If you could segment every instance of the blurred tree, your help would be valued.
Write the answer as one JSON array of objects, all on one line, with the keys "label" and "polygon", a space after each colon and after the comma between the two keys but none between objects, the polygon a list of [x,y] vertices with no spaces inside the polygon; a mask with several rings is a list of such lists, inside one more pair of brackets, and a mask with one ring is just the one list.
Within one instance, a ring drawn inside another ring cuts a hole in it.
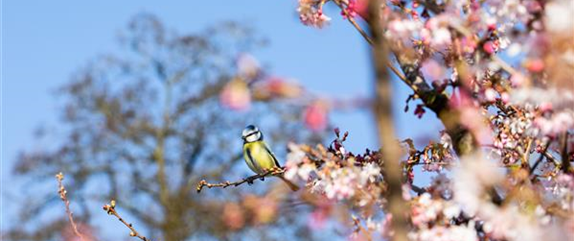
[{"label": "blurred tree", "polygon": [[[73,240],[61,204],[58,200],[53,175],[61,171],[66,174],[70,200],[81,232],[95,234],[101,223],[95,223],[96,216],[104,216],[100,206],[112,199],[117,199],[120,212],[129,213],[129,218],[150,239],[171,241],[197,239],[234,240],[246,235],[256,239],[284,239],[285,235],[309,236],[307,227],[289,211],[276,216],[277,208],[274,201],[269,216],[254,212],[252,220],[233,220],[233,210],[248,214],[249,209],[238,205],[259,205],[267,199],[278,200],[284,198],[279,194],[268,193],[262,198],[252,195],[243,195],[244,187],[225,192],[216,190],[198,196],[194,187],[200,178],[221,179],[242,177],[242,173],[228,174],[238,161],[242,159],[240,132],[245,125],[252,123],[262,125],[280,157],[286,152],[278,147],[290,140],[303,141],[307,138],[319,138],[320,134],[305,132],[299,119],[302,107],[269,100],[264,104],[253,104],[250,110],[242,112],[223,111],[217,95],[236,73],[235,58],[265,43],[249,29],[234,23],[225,23],[196,34],[179,34],[168,30],[153,16],[142,14],[132,19],[126,32],[121,35],[121,44],[127,51],[97,58],[74,75],[71,82],[62,87],[58,92],[65,102],[61,127],[67,136],[50,148],[23,152],[19,155],[14,173],[26,181],[25,190],[35,190],[20,206],[20,216],[6,236],[12,240]],[[281,228],[286,223],[290,223],[290,229]],[[249,228],[250,224],[257,224],[254,230]],[[115,220],[107,218],[116,225]],[[239,167],[244,168],[241,160]]]}]

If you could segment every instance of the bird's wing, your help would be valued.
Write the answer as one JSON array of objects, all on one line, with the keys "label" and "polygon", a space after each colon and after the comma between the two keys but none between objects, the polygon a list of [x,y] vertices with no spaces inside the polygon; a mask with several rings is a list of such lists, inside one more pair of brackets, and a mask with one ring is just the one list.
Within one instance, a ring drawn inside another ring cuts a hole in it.
[{"label": "bird's wing", "polygon": [[266,150],[270,155],[272,158],[274,162],[277,167],[281,167],[281,166],[278,161],[275,155],[271,150],[267,144],[265,142],[264,146]]}]

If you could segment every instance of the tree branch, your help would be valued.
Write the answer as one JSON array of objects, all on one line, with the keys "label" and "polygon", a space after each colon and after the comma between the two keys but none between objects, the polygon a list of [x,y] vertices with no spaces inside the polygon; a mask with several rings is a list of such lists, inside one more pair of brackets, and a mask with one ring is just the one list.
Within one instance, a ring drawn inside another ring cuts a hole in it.
[{"label": "tree branch", "polygon": [[[231,165],[229,164],[235,163],[235,161],[241,158],[243,158],[243,153],[241,152],[238,153],[230,157],[229,160],[224,162],[226,164],[221,167],[221,170],[224,170],[230,167]],[[183,190],[183,192],[187,192],[193,188],[194,184],[194,180],[193,178],[189,178]],[[198,187],[198,185],[195,186]],[[204,181],[206,180],[201,180]]]},{"label": "tree branch", "polygon": [[144,241],[151,241],[151,240],[139,234],[132,224],[125,221],[119,214],[115,209],[116,204],[115,200],[111,200],[110,204],[103,205],[103,209],[108,213],[106,214],[112,215],[118,218],[118,220],[131,230],[130,235],[130,236],[139,238],[140,239]]},{"label": "tree branch", "polygon": [[162,126],[156,130],[156,141],[157,141],[155,149],[152,154],[155,161],[157,162],[158,168],[156,175],[159,186],[159,192],[160,200],[161,204],[165,207],[169,206],[169,188],[168,186],[165,168],[167,164],[166,165],[165,152],[165,143],[166,135],[169,129],[170,123],[170,116],[169,112],[171,101],[172,96],[171,83],[170,81],[164,81],[164,85],[165,97],[163,111]]},{"label": "tree branch", "polygon": [[536,174],[534,172],[537,167],[541,162],[545,156],[546,153],[549,148],[551,141],[549,140],[546,144],[539,157],[535,162],[532,167],[529,168],[529,171],[531,175],[530,179],[531,179],[532,182],[536,178]]},{"label": "tree branch", "polygon": [[266,176],[272,175],[276,175],[284,173],[285,169],[283,168],[276,167],[276,168],[271,169],[262,174],[257,174],[246,178],[240,181],[232,182],[228,181],[220,183],[209,183],[205,180],[201,180],[198,184],[196,189],[198,193],[200,193],[204,187],[213,188],[211,187],[216,187],[225,188],[229,186],[238,186],[247,183],[251,185],[255,180],[259,179],[263,180]]},{"label": "tree branch", "polygon": [[561,168],[564,173],[565,174],[569,174],[570,170],[570,163],[568,149],[568,131],[565,131],[560,137],[560,147],[561,163]]},{"label": "tree branch", "polygon": [[408,221],[406,217],[407,208],[402,197],[402,177],[403,171],[400,162],[400,148],[396,142],[392,108],[392,89],[390,79],[387,71],[389,52],[389,48],[384,36],[383,31],[384,20],[380,16],[381,3],[377,0],[370,0],[368,7],[368,16],[367,21],[369,24],[373,43],[372,56],[374,64],[375,76],[375,98],[374,107],[375,119],[378,130],[379,143],[385,147],[381,149],[382,155],[384,176],[387,186],[386,198],[389,204],[389,212],[392,216],[391,226],[395,234],[391,240],[396,241],[407,241],[408,225]]},{"label": "tree branch", "polygon": [[[334,3],[348,16],[349,16],[347,19],[353,26],[369,44],[371,47],[374,45],[373,41],[369,36],[357,23],[353,17],[351,17],[344,5],[345,3],[338,0],[335,0]],[[409,82],[407,78],[389,61],[388,63],[387,61],[387,67],[391,69],[395,75],[416,92],[414,93],[418,92],[418,87],[415,85]]]},{"label": "tree branch", "polygon": [[[427,108],[431,109],[444,124],[447,132],[451,137],[453,141],[453,145],[455,150],[459,156],[470,153],[477,147],[474,139],[467,129],[458,123],[453,123],[452,119],[452,115],[459,115],[452,111],[448,105],[448,97],[442,93],[438,93],[433,89],[430,86],[419,73],[416,65],[410,63],[406,63],[406,60],[400,58],[400,54],[395,51],[391,50],[397,60],[399,66],[403,73],[396,68],[390,61],[386,61],[386,66],[403,82],[411,88],[414,92],[424,103]],[[356,22],[351,16],[347,19],[370,45],[375,46],[374,41]],[[344,3],[338,1],[334,1],[345,14],[347,10],[344,7]],[[434,6],[434,10],[440,10],[440,6]],[[381,18],[377,15],[377,19]]]},{"label": "tree branch", "polygon": [[67,198],[67,191],[64,186],[62,182],[64,178],[64,176],[61,172],[55,175],[58,182],[58,192],[62,201],[64,202],[67,215],[70,223],[75,234],[75,235],[79,237],[81,241],[85,240],[84,236],[80,233],[75,222],[73,218],[73,214],[70,208],[70,203],[68,199]]}]

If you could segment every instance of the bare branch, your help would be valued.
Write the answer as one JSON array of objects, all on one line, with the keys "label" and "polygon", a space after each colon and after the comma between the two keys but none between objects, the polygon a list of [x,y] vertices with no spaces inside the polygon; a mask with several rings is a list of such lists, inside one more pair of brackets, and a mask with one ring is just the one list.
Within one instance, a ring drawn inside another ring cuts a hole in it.
[{"label": "bare branch", "polygon": [[84,236],[80,233],[75,222],[73,218],[73,214],[70,208],[70,203],[68,199],[67,198],[67,191],[64,186],[63,183],[64,176],[62,172],[59,173],[55,175],[58,182],[58,192],[62,201],[64,202],[66,211],[69,221],[76,236],[77,236],[81,239],[79,240],[85,241],[85,240]]},{"label": "bare branch", "polygon": [[140,239],[144,241],[151,241],[151,240],[140,234],[136,230],[131,223],[126,222],[119,214],[115,209],[116,205],[116,204],[115,200],[111,200],[110,204],[103,205],[103,209],[110,215],[112,215],[118,218],[118,220],[131,230],[130,235],[130,236],[139,238]]}]

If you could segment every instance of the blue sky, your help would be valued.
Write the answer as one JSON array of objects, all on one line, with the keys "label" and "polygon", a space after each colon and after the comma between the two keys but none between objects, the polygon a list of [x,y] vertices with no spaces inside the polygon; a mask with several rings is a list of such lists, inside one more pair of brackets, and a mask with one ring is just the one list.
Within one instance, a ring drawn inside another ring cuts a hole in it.
[{"label": "blue sky", "polygon": [[[371,95],[371,80],[369,47],[351,25],[341,19],[338,11],[332,7],[326,9],[326,13],[334,19],[330,25],[320,30],[302,25],[296,15],[297,0],[191,1],[175,1],[171,2],[146,0],[130,1],[43,1],[13,0],[2,2],[2,125],[2,175],[3,193],[2,198],[4,211],[10,207],[4,191],[11,192],[10,171],[19,150],[31,150],[42,146],[31,137],[36,126],[43,125],[57,127],[58,107],[54,92],[56,88],[66,82],[74,71],[96,55],[117,50],[117,33],[125,27],[129,19],[137,13],[146,12],[156,14],[167,27],[182,32],[199,30],[223,20],[234,20],[250,24],[270,41],[270,46],[252,54],[271,67],[271,72],[281,76],[293,77],[310,90],[320,95],[346,98]],[[365,111],[355,111],[342,113],[333,113],[330,118],[335,125],[350,132],[348,148],[355,152],[376,146],[375,130],[369,113]],[[404,101],[409,93],[407,89],[399,83],[395,93],[399,138],[435,136],[440,125],[429,113],[421,121],[412,114],[415,105],[411,104],[410,113],[403,113]],[[10,218],[10,212],[3,212],[1,221],[5,224]]]}]

